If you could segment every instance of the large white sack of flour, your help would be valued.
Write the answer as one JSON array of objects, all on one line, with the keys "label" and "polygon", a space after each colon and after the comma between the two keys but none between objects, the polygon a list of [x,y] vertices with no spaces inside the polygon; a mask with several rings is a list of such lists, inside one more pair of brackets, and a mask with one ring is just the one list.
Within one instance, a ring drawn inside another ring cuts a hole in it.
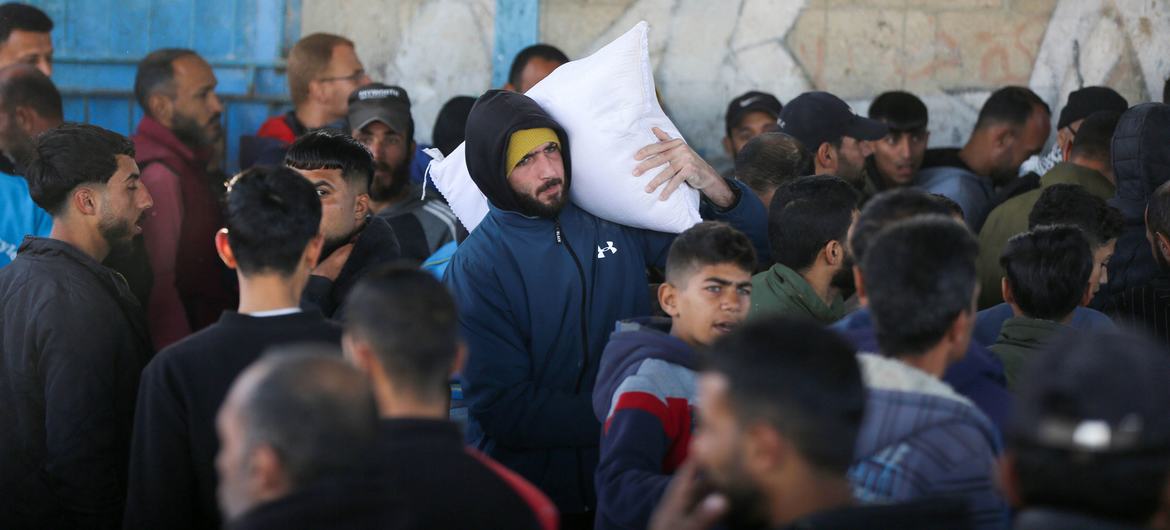
[{"label": "large white sack of flour", "polygon": [[[678,234],[699,222],[699,191],[682,185],[665,201],[658,200],[661,188],[647,194],[643,187],[667,167],[655,168],[637,177],[632,176],[637,162],[633,156],[639,149],[657,141],[651,129],[656,126],[675,138],[682,136],[662,110],[657,100],[648,50],[648,24],[643,20],[625,34],[588,57],[564,64],[526,93],[557,121],[568,133],[572,160],[570,198],[576,205],[601,218],[624,225]],[[466,228],[472,231],[487,213],[487,200],[469,176],[461,146],[445,159],[433,161],[428,168],[430,177]]]}]

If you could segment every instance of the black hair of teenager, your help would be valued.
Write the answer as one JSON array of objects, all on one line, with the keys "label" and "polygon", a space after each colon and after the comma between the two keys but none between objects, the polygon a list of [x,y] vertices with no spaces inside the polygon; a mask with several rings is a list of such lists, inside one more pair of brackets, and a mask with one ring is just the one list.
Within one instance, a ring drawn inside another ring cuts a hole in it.
[{"label": "black hair of teenager", "polygon": [[958,217],[964,217],[965,215],[961,205],[956,201],[947,196],[940,193],[931,193],[931,198],[946,208],[951,215]]},{"label": "black hair of teenager", "polygon": [[[1054,447],[1036,442],[1014,424],[1007,434],[1006,440],[1012,460],[1017,490],[1023,509],[1045,508],[1080,513],[1144,528],[1162,507],[1167,479],[1170,474],[1170,447],[1164,444],[1146,445],[1131,450],[1099,453]],[[1112,415],[1131,407],[1137,411],[1136,418],[1170,415],[1170,406],[1164,393],[1128,405],[1094,397],[1074,381],[1053,381],[1052,368],[1073,364],[1088,365],[1082,370],[1097,373],[1102,360],[1128,357],[1132,361],[1124,365],[1141,368],[1155,379],[1160,375],[1170,376],[1165,348],[1139,336],[1116,333],[1070,334],[1057,339],[1029,362],[1019,381],[1016,410],[1040,409],[1027,415],[1028,430],[1034,429],[1038,419],[1034,412],[1069,420],[1100,417],[1104,408]],[[1138,374],[1114,369],[1104,370],[1100,379],[1103,385],[1121,384]],[[1157,426],[1143,424],[1143,431],[1165,430],[1162,419]]]},{"label": "black hair of teenager", "polygon": [[666,280],[679,288],[684,286],[693,274],[703,266],[723,264],[731,264],[749,273],[754,272],[757,262],[757,257],[750,239],[740,231],[723,222],[706,221],[695,225],[683,232],[672,242],[668,254],[665,272]]},{"label": "black hair of teenager", "polygon": [[735,174],[737,179],[743,182],[756,191],[765,192],[797,177],[811,175],[814,171],[813,156],[798,139],[784,133],[776,132],[768,132],[759,135],[747,142],[735,157]]},{"label": "black hair of teenager", "polygon": [[389,265],[364,276],[347,297],[345,332],[368,343],[383,366],[386,375],[398,387],[412,390],[417,398],[430,402],[445,402],[448,396],[450,371],[457,355],[459,334],[457,312],[453,298],[441,282],[431,274],[406,265]]},{"label": "black hair of teenager", "polygon": [[1070,156],[1076,156],[1105,162],[1107,166],[1111,161],[1111,147],[1113,135],[1122,113],[1114,111],[1098,111],[1085,118],[1077,132],[1070,149]]},{"label": "black hair of teenager", "polygon": [[978,243],[969,230],[950,216],[924,215],[896,222],[879,232],[865,251],[861,271],[880,350],[885,355],[895,357],[922,355],[939,342],[962,312],[971,312],[976,283],[975,261],[978,254]]},{"label": "black hair of teenager", "polygon": [[852,185],[834,175],[815,175],[801,177],[784,183],[776,189],[769,210],[768,234],[773,260],[798,272],[808,269],[814,262],[818,253],[831,241],[835,240],[845,244],[848,231],[860,201],[860,196]]},{"label": "black hair of teenager", "polygon": [[999,261],[1017,306],[1028,317],[1059,322],[1068,316],[1080,303],[1089,287],[1089,281],[1093,266],[1093,254],[1088,241],[1079,227],[1066,225],[1039,226],[1031,231],[1016,235],[1008,241]]},{"label": "black hair of teenager", "polygon": [[1151,195],[1148,201],[1146,219],[1147,229],[1152,233],[1170,237],[1170,181],[1159,186]]},{"label": "black hair of teenager", "polygon": [[356,193],[368,193],[374,174],[374,161],[368,149],[358,141],[346,133],[331,129],[318,129],[307,133],[296,139],[289,147],[284,159],[285,166],[300,170],[340,170],[343,177],[349,185],[355,189]]},{"label": "black hair of teenager", "polygon": [[179,48],[167,48],[154,51],[144,57],[138,64],[135,76],[134,87],[134,95],[139,105],[146,114],[150,116],[149,97],[159,90],[173,91],[174,74],[173,63],[180,58],[194,55],[199,56],[194,50]]},{"label": "black hair of teenager", "polygon": [[0,43],[6,42],[14,30],[19,30],[38,33],[50,33],[54,27],[53,21],[39,8],[23,3],[9,2],[0,5]]},{"label": "black hair of teenager", "polygon": [[926,130],[928,123],[928,110],[922,100],[912,93],[901,91],[891,91],[880,94],[871,104],[868,111],[869,118],[881,121],[887,125],[892,133],[921,132]]},{"label": "black hair of teenager", "polygon": [[861,211],[849,242],[849,247],[856,265],[860,266],[870,241],[883,229],[897,221],[920,215],[950,215],[951,211],[932,194],[915,188],[898,188],[879,193],[869,200]]},{"label": "black hair of teenager", "polygon": [[61,95],[52,81],[36,68],[22,64],[20,65],[11,65],[0,70],[6,77],[6,82],[0,85],[0,100],[3,104],[3,111],[10,114],[18,107],[29,107],[41,117],[52,120],[63,120],[63,108]]},{"label": "black hair of teenager", "polygon": [[814,322],[780,317],[749,322],[716,341],[704,356],[704,371],[724,375],[728,382],[727,391],[733,413],[741,426],[764,423],[792,442],[808,463],[827,474],[843,477],[853,460],[856,439],[864,416],[866,393],[854,349],[835,333]]},{"label": "black hair of teenager", "polygon": [[469,113],[475,102],[475,98],[468,96],[456,96],[445,102],[438,114],[433,128],[432,139],[433,145],[440,150],[445,157],[452,152],[464,141],[466,124]]},{"label": "black hair of teenager", "polygon": [[513,87],[518,87],[521,75],[524,69],[532,59],[538,58],[561,64],[569,63],[569,59],[566,54],[557,48],[551,45],[542,43],[538,43],[527,47],[517,53],[511,65],[508,76],[508,81]]},{"label": "black hair of teenager", "polygon": [[239,269],[245,275],[275,272],[288,277],[296,271],[306,247],[318,233],[322,211],[321,202],[313,185],[293,170],[283,167],[253,167],[238,175],[230,182],[226,199],[225,225],[228,231],[228,242],[237,261]]},{"label": "black hair of teenager", "polygon": [[34,154],[25,171],[31,197],[36,204],[54,216],[61,214],[70,193],[78,186],[86,183],[105,184],[117,171],[117,155],[133,157],[135,152],[132,142],[124,136],[97,126],[87,124],[65,123],[38,136],[35,142]]},{"label": "black hair of teenager", "polygon": [[1079,184],[1053,184],[1042,191],[1028,216],[1029,229],[1045,225],[1071,225],[1081,229],[1094,249],[1120,236],[1124,226],[1124,219],[1119,210],[1107,204],[1105,200],[1090,193]]},{"label": "black hair of teenager", "polygon": [[1007,86],[993,92],[981,109],[975,126],[976,130],[992,124],[1009,124],[1015,127],[1024,125],[1028,120],[1036,107],[1042,108],[1046,114],[1051,115],[1051,107],[1029,88],[1018,86]]}]

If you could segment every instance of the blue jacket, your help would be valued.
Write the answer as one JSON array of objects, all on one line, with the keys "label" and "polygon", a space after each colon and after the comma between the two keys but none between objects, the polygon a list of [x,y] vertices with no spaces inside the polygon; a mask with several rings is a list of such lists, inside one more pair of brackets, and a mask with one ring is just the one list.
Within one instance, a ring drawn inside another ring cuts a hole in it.
[{"label": "blue jacket", "polygon": [[995,478],[996,460],[1002,450],[1000,436],[991,422],[968,401],[936,378],[899,361],[870,354],[858,355],[868,392],[867,409],[858,437],[854,462],[848,473],[856,496],[861,502],[887,504],[934,497],[956,498],[967,501],[975,528],[1002,530],[1007,524],[1007,504],[998,491]]},{"label": "blue jacket", "polygon": [[0,267],[7,265],[16,257],[17,250],[27,235],[47,237],[52,228],[52,219],[50,215],[35,204],[31,199],[27,182],[23,177],[0,172]]},{"label": "blue jacket", "polygon": [[[973,338],[964,357],[950,366],[942,379],[957,392],[973,402],[994,424],[1001,432],[1005,429],[1012,405],[1012,396],[1007,389],[1003,366],[998,357]],[[876,332],[868,309],[861,308],[829,327],[851,342],[861,352],[876,352],[880,350],[876,338]],[[994,337],[998,338],[998,328]]]},{"label": "blue jacket", "polygon": [[[1004,323],[1015,315],[1008,303],[1002,303],[978,312],[972,338],[980,344],[993,345],[998,339]],[[1086,307],[1077,307],[1068,325],[1073,328],[1096,332],[1103,332],[1116,331],[1117,327],[1109,317],[1103,313]]]},{"label": "blue jacket", "polygon": [[666,318],[643,318],[619,323],[604,351],[593,397],[594,414],[603,424],[600,461],[595,478],[598,500],[595,530],[608,529],[640,530],[647,527],[651,516],[674,472],[687,456],[693,422],[692,412],[696,396],[695,375],[697,356],[694,350],[683,341],[670,335],[671,320]]},{"label": "blue jacket", "polygon": [[921,170],[914,185],[930,193],[944,195],[959,204],[963,211],[966,222],[973,232],[978,233],[994,205],[995,191],[990,179],[975,174],[963,168],[948,166],[937,166]]},{"label": "blue jacket", "polygon": [[[469,347],[469,356],[462,375],[463,396],[468,408],[468,442],[536,484],[556,503],[561,513],[580,513],[596,507],[592,476],[597,465],[600,426],[592,407],[592,392],[601,354],[615,322],[651,313],[646,266],[663,266],[673,235],[626,227],[593,216],[568,202],[555,219],[522,215],[502,169],[507,140],[515,130],[546,126],[559,133],[567,185],[572,183],[567,134],[530,99],[511,92],[490,91],[478,100],[469,117],[466,150],[469,173],[490,201],[490,212],[456,251],[443,278],[458,303],[461,332]],[[737,187],[738,202],[726,212],[714,214],[744,230],[755,241],[766,241],[765,209],[753,194]]]}]

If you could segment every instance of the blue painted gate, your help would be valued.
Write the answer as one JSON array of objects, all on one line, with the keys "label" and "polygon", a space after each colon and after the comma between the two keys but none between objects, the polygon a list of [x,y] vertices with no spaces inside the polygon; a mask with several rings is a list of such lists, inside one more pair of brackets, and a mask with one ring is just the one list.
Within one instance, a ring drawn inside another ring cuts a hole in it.
[{"label": "blue painted gate", "polygon": [[300,34],[300,0],[26,0],[44,10],[54,21],[54,81],[63,94],[65,119],[96,124],[123,134],[130,134],[143,114],[133,98],[133,83],[137,61],[152,50],[172,47],[193,48],[211,64],[219,81],[217,92],[225,104],[224,121],[227,144],[225,167],[230,173],[237,170],[239,135],[253,134],[267,117],[288,108],[284,56]]}]

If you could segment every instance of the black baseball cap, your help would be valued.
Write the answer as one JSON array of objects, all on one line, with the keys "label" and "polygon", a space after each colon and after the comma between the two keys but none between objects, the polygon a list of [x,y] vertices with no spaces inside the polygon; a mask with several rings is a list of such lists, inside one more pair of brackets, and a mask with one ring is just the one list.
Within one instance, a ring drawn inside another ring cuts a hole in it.
[{"label": "black baseball cap", "polygon": [[879,121],[857,115],[852,110],[849,105],[835,95],[825,92],[816,91],[803,93],[791,101],[784,107],[779,116],[780,131],[799,139],[811,153],[815,153],[822,144],[846,136],[859,140],[875,141],[886,136],[889,128]]},{"label": "black baseball cap", "polygon": [[1051,344],[1028,363],[1017,385],[1016,409],[1008,432],[1012,443],[1090,455],[1158,451],[1170,455],[1170,369],[1170,356],[1164,347],[1141,337],[1120,333],[1079,333],[1072,331]]},{"label": "black baseball cap", "polygon": [[348,98],[348,122],[351,130],[359,130],[375,121],[380,121],[396,132],[410,138],[413,134],[414,125],[410,110],[410,101],[407,92],[401,87],[375,83],[356,89]]},{"label": "black baseball cap", "polygon": [[733,129],[739,125],[743,117],[750,112],[765,112],[777,120],[781,112],[783,105],[773,94],[757,91],[750,91],[736,97],[729,104],[725,116],[725,128],[729,138]]},{"label": "black baseball cap", "polygon": [[1129,106],[1127,100],[1113,89],[1100,86],[1092,86],[1079,89],[1070,93],[1066,104],[1061,111],[1056,129],[1062,129],[1072,123],[1085,118],[1097,111],[1114,111],[1120,113],[1125,112]]}]

